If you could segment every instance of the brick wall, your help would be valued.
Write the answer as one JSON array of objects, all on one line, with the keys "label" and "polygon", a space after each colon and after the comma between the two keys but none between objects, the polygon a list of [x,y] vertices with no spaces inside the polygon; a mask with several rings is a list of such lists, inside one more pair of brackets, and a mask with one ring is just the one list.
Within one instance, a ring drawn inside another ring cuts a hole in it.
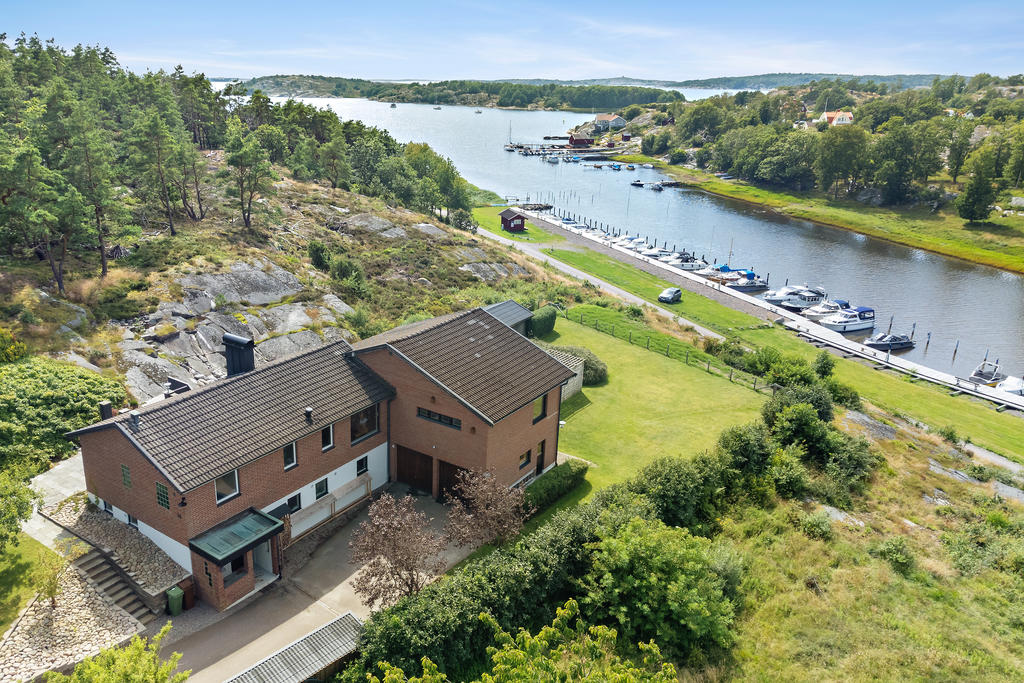
[{"label": "brick wall", "polygon": [[[547,416],[533,424],[533,403],[529,404],[495,424],[489,431],[487,446],[487,468],[493,470],[501,481],[510,484],[535,471],[537,460],[537,445],[543,440],[545,449],[544,460],[545,467],[553,462],[556,456],[561,386],[557,387],[547,394]],[[531,451],[530,463],[520,469],[519,458],[527,449]]]},{"label": "brick wall", "polygon": [[222,610],[249,593],[255,588],[255,574],[253,564],[253,553],[250,549],[246,554],[245,559],[247,574],[239,578],[230,585],[225,587],[224,580],[220,567],[197,554],[192,552],[193,575],[195,579],[195,584],[200,598],[217,609]]}]

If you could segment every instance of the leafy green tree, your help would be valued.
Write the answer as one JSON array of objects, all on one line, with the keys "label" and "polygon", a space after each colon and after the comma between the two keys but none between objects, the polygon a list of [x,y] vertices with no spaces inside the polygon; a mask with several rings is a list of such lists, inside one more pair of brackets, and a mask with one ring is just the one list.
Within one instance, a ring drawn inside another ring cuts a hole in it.
[{"label": "leafy green tree", "polygon": [[719,447],[731,457],[734,465],[742,471],[749,474],[758,474],[764,470],[773,452],[769,433],[763,422],[758,421],[745,425],[727,428],[721,434],[718,441]]},{"label": "leafy green tree", "polygon": [[948,137],[947,148],[947,167],[954,183],[957,181],[971,148],[971,139],[975,126],[970,120],[954,117],[946,117],[952,123],[946,124]]},{"label": "leafy green tree", "polygon": [[167,659],[162,658],[160,652],[161,643],[171,628],[171,624],[167,622],[157,635],[145,640],[136,635],[125,647],[114,647],[103,650],[97,655],[86,659],[77,665],[69,676],[54,672],[46,673],[46,683],[183,683],[188,680],[191,671],[174,673],[182,654],[174,653]]},{"label": "leafy green tree", "polygon": [[834,371],[835,365],[835,357],[826,350],[822,350],[816,357],[812,366],[816,375],[822,379],[830,377]]},{"label": "leafy green tree", "polygon": [[1010,133],[1010,152],[1008,160],[1003,172],[1003,176],[1008,180],[1013,182],[1015,188],[1020,186],[1021,180],[1024,179],[1024,122],[1016,124]]},{"label": "leafy green tree", "polygon": [[683,659],[696,649],[711,647],[727,648],[735,641],[731,629],[735,611],[734,603],[724,594],[724,581],[713,570],[710,560],[710,540],[690,535],[687,530],[669,527],[661,522],[633,519],[613,535],[605,536],[594,545],[593,566],[580,583],[584,593],[582,603],[587,614],[594,621],[611,623],[626,640],[633,642],[653,640],[673,659]]},{"label": "leafy green tree", "polygon": [[21,472],[12,469],[0,470],[0,553],[4,552],[8,545],[14,546],[18,544],[22,524],[30,518],[35,507],[41,502],[41,498],[37,492],[31,488]]},{"label": "leafy green tree", "polygon": [[813,406],[805,403],[785,407],[778,416],[772,428],[773,435],[781,446],[801,445],[812,459],[822,464],[829,450],[828,433],[828,425],[821,420]]},{"label": "leafy green tree", "polygon": [[265,151],[260,145],[257,137],[250,133],[245,132],[240,121],[236,119],[229,122],[226,162],[232,168],[227,172],[233,184],[239,203],[245,228],[251,227],[253,202],[258,195],[269,192],[274,175]]},{"label": "leafy green tree", "polygon": [[894,117],[885,124],[883,136],[876,141],[872,149],[875,169],[873,180],[881,189],[884,201],[888,203],[899,203],[908,197],[914,175],[914,137],[909,126],[904,123],[903,117]]},{"label": "leafy green tree", "polygon": [[990,207],[996,196],[996,189],[993,182],[995,174],[995,155],[993,149],[986,145],[972,154],[968,162],[970,169],[970,176],[956,202],[958,214],[971,223],[987,219],[991,211]]},{"label": "leafy green tree", "polygon": [[840,181],[845,180],[848,184],[861,176],[868,163],[870,136],[864,129],[856,126],[831,126],[821,135],[815,167],[818,182],[822,190],[834,189],[834,197],[838,198]]},{"label": "leafy green tree", "polygon": [[350,180],[351,170],[348,159],[348,146],[343,136],[337,135],[320,148],[320,159],[323,169],[324,176],[331,184],[332,188],[347,188]]},{"label": "leafy green tree", "polygon": [[269,160],[274,163],[283,163],[288,153],[288,138],[279,127],[269,124],[263,124],[257,128],[254,132],[261,146],[267,153]]},{"label": "leafy green tree", "polygon": [[69,143],[64,153],[63,165],[67,168],[69,180],[77,188],[92,216],[101,258],[101,276],[106,276],[108,271],[106,240],[109,230],[105,219],[114,206],[112,192],[114,153],[110,132],[102,127],[96,103],[87,101],[78,104],[75,108],[69,124]]},{"label": "leafy green tree", "polygon": [[314,138],[307,136],[302,136],[293,151],[288,157],[287,165],[297,179],[305,181],[319,179],[322,174],[319,156],[319,146]]},{"label": "leafy green tree", "polygon": [[155,108],[151,108],[140,116],[131,130],[129,140],[130,152],[129,161],[151,194],[158,199],[167,218],[169,231],[172,236],[177,234],[174,224],[172,190],[173,159],[176,153],[175,138],[161,113]]}]

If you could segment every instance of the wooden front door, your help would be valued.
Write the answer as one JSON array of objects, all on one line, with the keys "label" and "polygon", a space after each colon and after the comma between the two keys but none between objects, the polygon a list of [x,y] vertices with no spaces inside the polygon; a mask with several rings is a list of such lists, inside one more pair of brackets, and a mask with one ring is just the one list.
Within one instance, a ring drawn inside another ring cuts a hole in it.
[{"label": "wooden front door", "polygon": [[457,476],[459,472],[464,471],[465,468],[452,464],[442,460],[438,460],[439,487],[440,500],[447,502],[449,495],[455,496],[454,488],[457,481]]},{"label": "wooden front door", "polygon": [[397,467],[396,480],[426,493],[432,493],[433,473],[433,460],[431,456],[419,452],[399,445],[397,449]]}]

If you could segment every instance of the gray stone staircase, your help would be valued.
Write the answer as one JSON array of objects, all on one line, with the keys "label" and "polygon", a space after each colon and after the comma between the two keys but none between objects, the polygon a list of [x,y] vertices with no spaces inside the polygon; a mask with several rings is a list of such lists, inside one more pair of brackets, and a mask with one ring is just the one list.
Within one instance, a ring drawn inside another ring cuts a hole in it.
[{"label": "gray stone staircase", "polygon": [[74,561],[74,565],[85,573],[88,579],[95,584],[101,593],[144,625],[147,625],[157,617],[143,602],[132,587],[123,579],[118,571],[112,566],[107,558],[94,549]]}]

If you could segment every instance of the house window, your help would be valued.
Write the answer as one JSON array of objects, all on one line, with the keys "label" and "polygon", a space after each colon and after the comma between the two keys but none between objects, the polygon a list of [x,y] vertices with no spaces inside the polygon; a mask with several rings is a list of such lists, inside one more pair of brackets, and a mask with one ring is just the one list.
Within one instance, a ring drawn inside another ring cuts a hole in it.
[{"label": "house window", "polygon": [[546,403],[547,395],[546,394],[533,402],[533,422],[535,423],[541,420],[547,416],[546,407]]},{"label": "house window", "polygon": [[354,443],[375,434],[379,431],[379,416],[378,403],[357,413],[351,417],[351,442]]},{"label": "house window", "polygon": [[296,450],[295,444],[294,442],[283,447],[283,456],[284,470],[286,471],[292,469],[297,465]]},{"label": "house window", "polygon": [[221,570],[224,577],[224,583],[225,587],[230,585],[247,574],[245,560],[245,554],[232,560],[229,564],[224,566]]},{"label": "house window", "polygon": [[163,484],[158,482],[156,485],[156,496],[158,504],[165,509],[169,509],[169,499],[167,487]]},{"label": "house window", "polygon": [[289,509],[289,513],[294,513],[301,510],[301,493],[298,493],[293,496],[287,499],[286,503]]},{"label": "house window", "polygon": [[456,429],[461,431],[461,420],[423,408],[417,408],[417,416],[424,419]]},{"label": "house window", "polygon": [[368,457],[362,457],[357,460],[356,466],[357,472],[357,476],[366,473],[368,470]]},{"label": "house window", "polygon": [[519,468],[521,469],[527,466],[531,461],[531,451],[527,450],[525,453],[520,456],[519,461]]},{"label": "house window", "polygon": [[545,441],[542,441],[537,444],[536,451],[537,456],[538,468],[542,466],[544,462],[545,450]]},{"label": "house window", "polygon": [[103,500],[102,504],[104,512],[113,515],[113,506],[109,501]]},{"label": "house window", "polygon": [[138,529],[138,519],[134,516],[128,513],[128,525],[134,528]]},{"label": "house window", "polygon": [[216,501],[218,505],[223,503],[239,495],[239,491],[237,470],[233,470],[215,479],[215,483]]},{"label": "house window", "polygon": [[127,465],[121,464],[121,473],[123,486],[126,488],[132,488],[130,470]]},{"label": "house window", "polygon": [[315,498],[318,500],[322,498],[327,495],[328,491],[328,482],[327,477],[315,483]]},{"label": "house window", "polygon": [[322,451],[326,451],[334,447],[333,425],[329,425],[321,430],[321,437]]}]

